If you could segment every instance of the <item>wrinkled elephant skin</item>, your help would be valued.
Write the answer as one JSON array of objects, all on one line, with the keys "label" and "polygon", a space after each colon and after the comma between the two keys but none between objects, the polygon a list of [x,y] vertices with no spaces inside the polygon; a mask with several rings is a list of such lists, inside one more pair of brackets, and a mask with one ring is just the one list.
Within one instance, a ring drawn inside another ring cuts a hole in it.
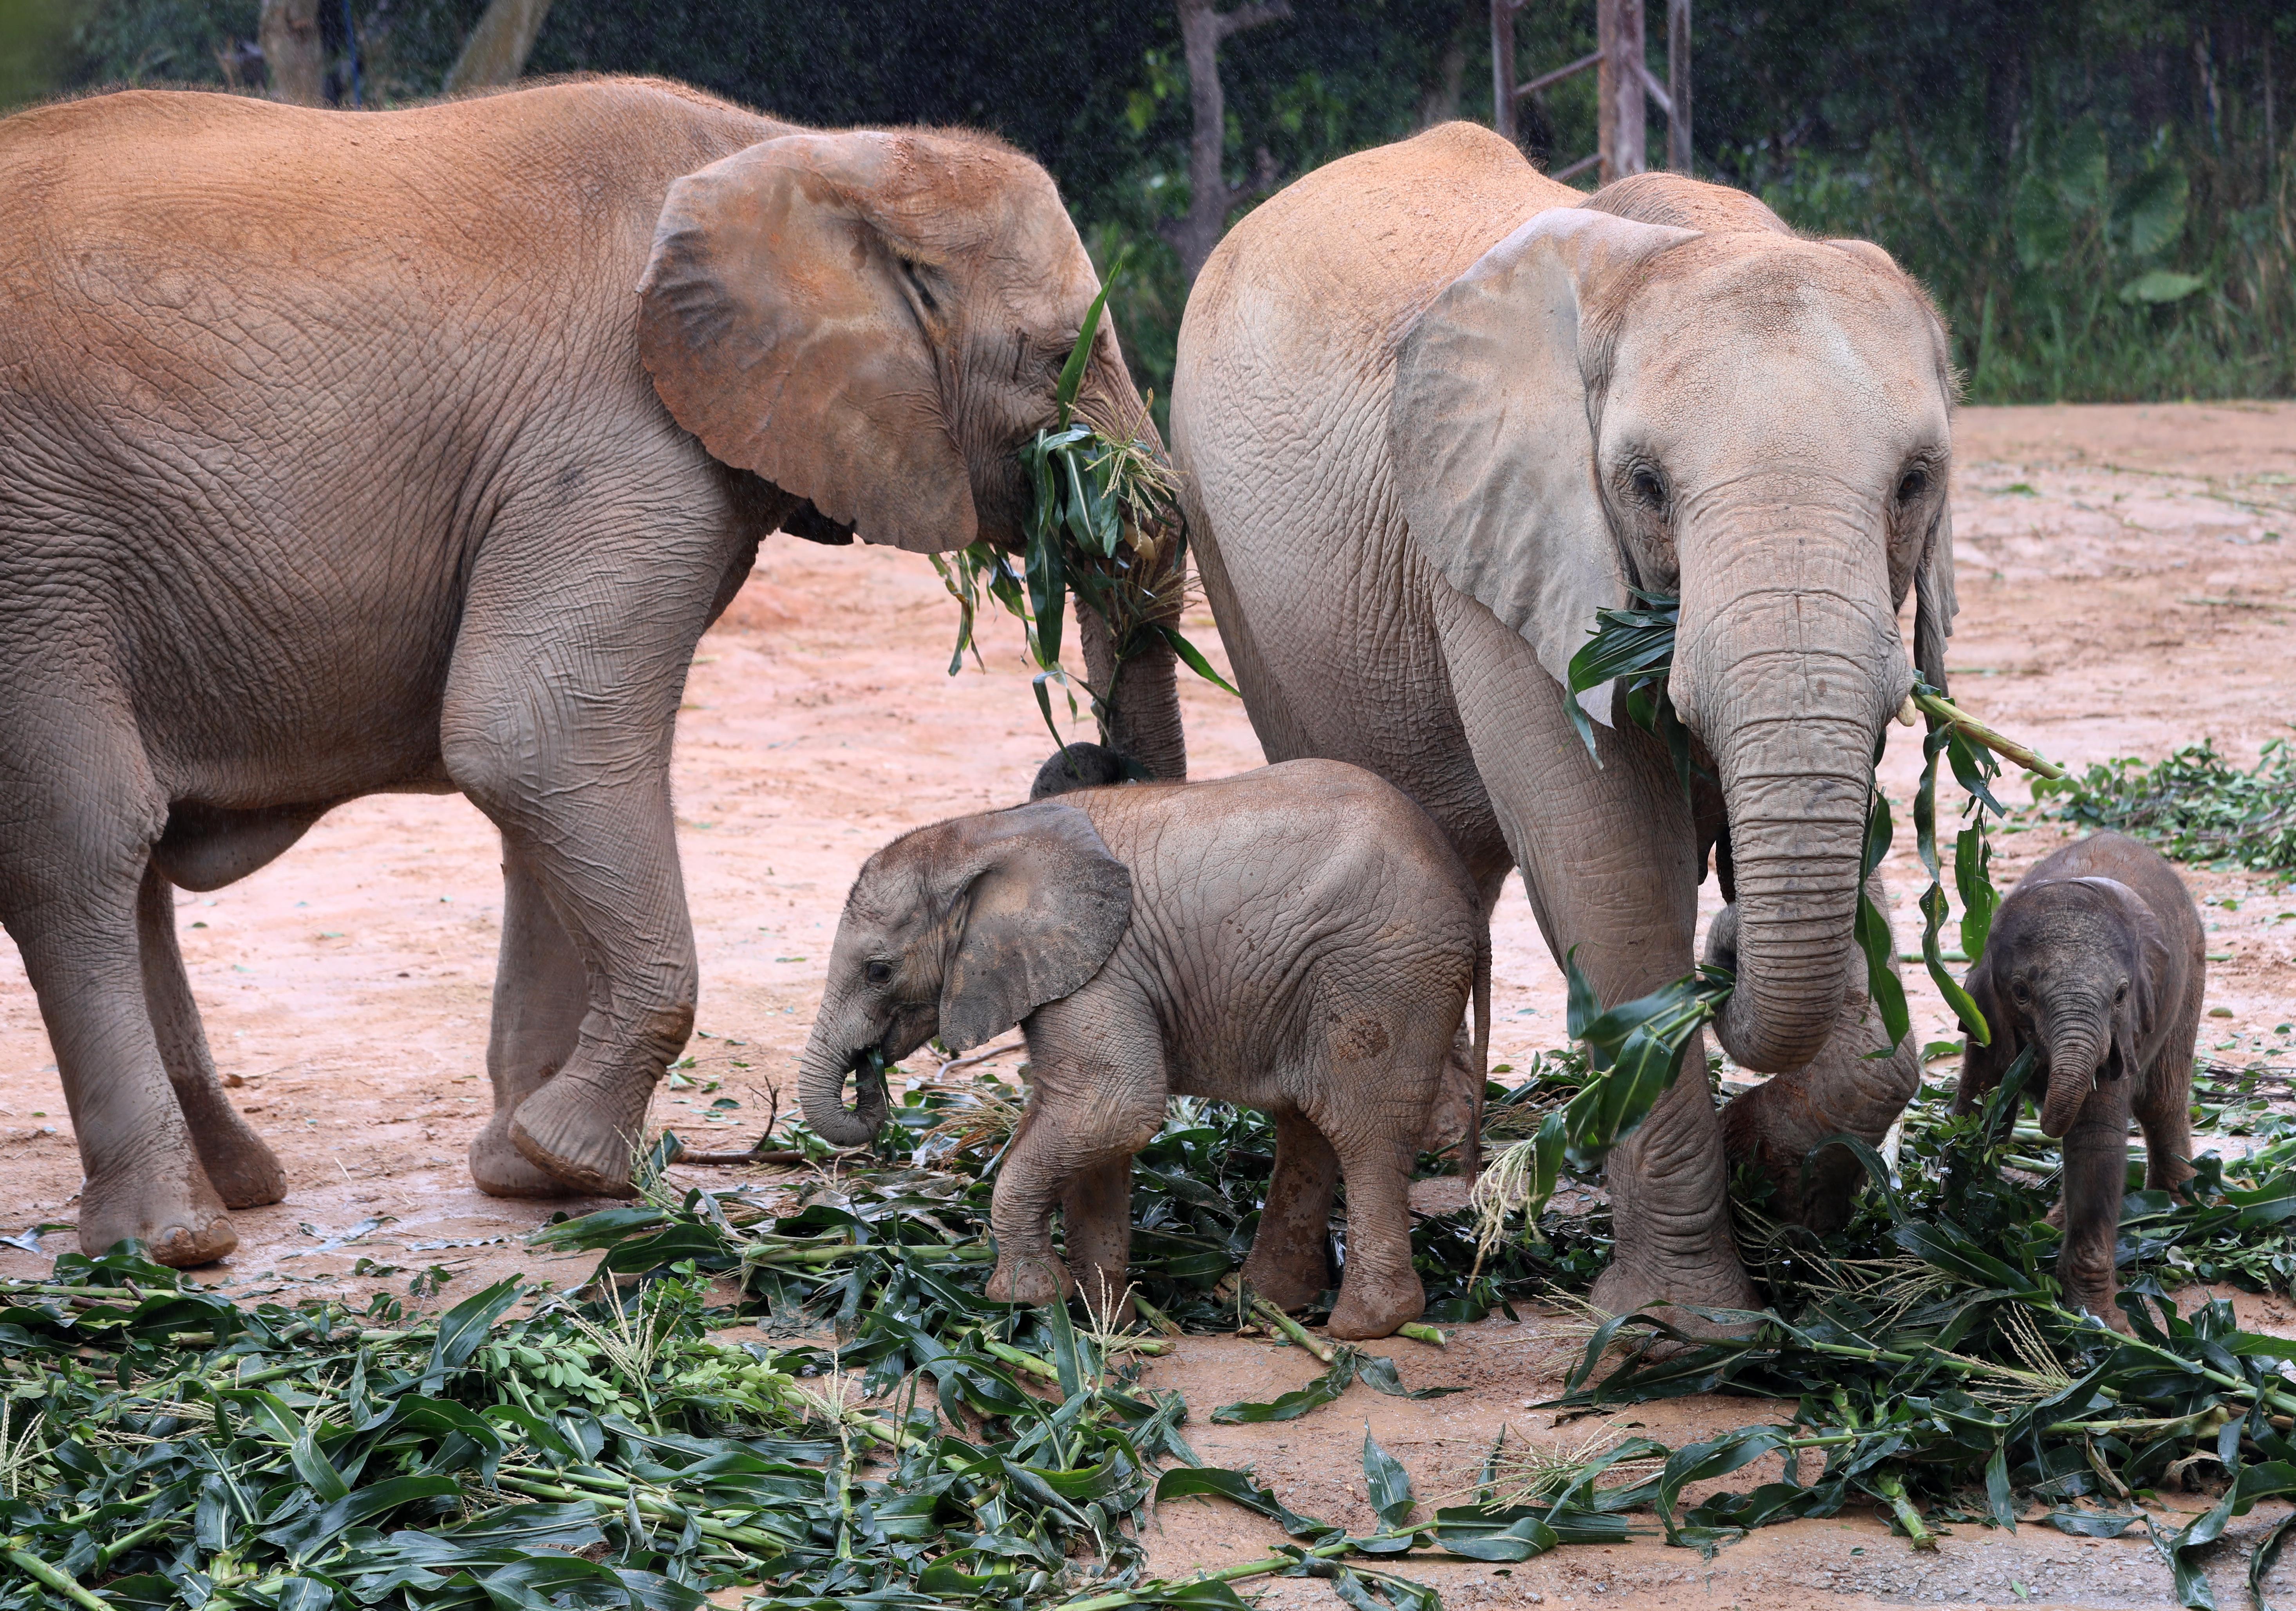
[{"label": "wrinkled elephant skin", "polygon": [[[86,1172],[78,1231],[89,1251],[136,1237],[169,1264],[199,1263],[234,1246],[226,1206],[278,1200],[280,1166],[224,1098],[174,945],[172,888],[211,888],[265,865],[332,806],[373,791],[463,791],[501,830],[506,895],[488,1064],[496,1108],[471,1154],[477,1182],[502,1196],[623,1193],[652,1086],[690,1034],[698,980],[666,779],[676,713],[692,650],[773,530],[931,552],[1021,535],[1020,444],[1054,420],[1054,386],[1098,282],[1047,175],[991,137],[919,130],[809,132],[660,81],[598,79],[382,113],[336,113],[213,94],[128,92],[45,107],[0,121],[0,190],[12,203],[0,256],[0,917],[20,947],[53,1042]],[[1151,775],[1185,775],[1168,658],[1128,666],[1130,751]],[[1079,413],[1118,436],[1155,440],[1105,323],[1084,369]]]},{"label": "wrinkled elephant skin", "polygon": [[[1173,449],[1206,588],[1268,757],[1328,756],[1372,769],[1412,794],[1451,836],[1489,904],[1518,866],[1555,958],[1570,952],[1605,1002],[1622,1002],[1690,971],[1698,886],[1718,846],[1738,984],[1714,1031],[1742,1066],[1785,1076],[1758,1092],[1730,1133],[1742,1148],[1784,1154],[1833,1119],[1875,1141],[1910,1091],[1902,1062],[1861,1063],[1876,1041],[1851,949],[1872,754],[1912,682],[1898,613],[1915,592],[1915,658],[1937,685],[1953,607],[1947,489],[1952,384],[1943,333],[1922,291],[1870,244],[1799,239],[1754,198],[1669,174],[1635,176],[1587,197],[1538,175],[1505,140],[1456,123],[1311,173],[1242,219],[1203,269],[1183,323],[1173,395]],[[1726,1135],[1702,1078],[1681,1079],[1610,1162],[1618,1250],[1595,1296],[1615,1313],[1665,1302],[1742,1307],[1752,1297],[1727,1222]],[[1628,604],[1632,587],[1682,600],[1670,692],[1708,776],[1687,800],[1667,752],[1600,689],[1587,692],[1599,763],[1566,719],[1566,669],[1603,608]],[[1822,1222],[1853,1183],[1823,1170],[1793,1216]]]},{"label": "wrinkled elephant skin", "polygon": [[[843,1107],[844,1075],[875,1052],[890,1060],[934,1036],[960,1051],[1021,1025],[1029,1043],[1029,1100],[998,1171],[990,1215],[999,1254],[987,1292],[995,1300],[1047,1304],[1079,1288],[1102,1315],[1127,1308],[1131,1157],[1159,1131],[1174,1092],[1241,1102],[1275,1116],[1276,1153],[1268,1197],[1242,1277],[1260,1295],[1287,1308],[1306,1305],[1330,1287],[1329,1223],[1337,1183],[1347,1182],[1347,1261],[1329,1329],[1338,1337],[1382,1337],[1423,1312],[1424,1293],[1412,1266],[1406,1190],[1418,1140],[1472,996],[1477,1065],[1488,1047],[1488,936],[1473,884],[1436,826],[1402,793],[1357,768],[1305,760],[1210,782],[1071,789],[1008,811],[956,819],[908,834],[870,858],[848,897],[799,1086],[808,1123],[840,1145],[868,1141],[885,1113],[880,1094],[865,1090],[859,1112]],[[1055,1254],[1048,1226],[1056,1204],[1062,1211],[1067,1257]]]},{"label": "wrinkled elephant skin", "polygon": [[2205,936],[2192,895],[2159,853],[2122,835],[2106,831],[2063,847],[2029,870],[2004,901],[1966,984],[1992,1031],[1989,1043],[1965,1051],[1956,1110],[1972,1112],[2028,1048],[2036,1055],[2024,1092],[2038,1101],[2042,1133],[2062,1140],[2063,1175],[2059,1217],[2065,1233],[2055,1266],[2069,1307],[2082,1308],[2125,1332],[2129,1322],[2117,1305],[2115,1266],[2132,1116],[2146,1137],[2146,1188],[2170,1191],[2193,1175],[2190,1104],[2194,1057],[2205,994]]}]

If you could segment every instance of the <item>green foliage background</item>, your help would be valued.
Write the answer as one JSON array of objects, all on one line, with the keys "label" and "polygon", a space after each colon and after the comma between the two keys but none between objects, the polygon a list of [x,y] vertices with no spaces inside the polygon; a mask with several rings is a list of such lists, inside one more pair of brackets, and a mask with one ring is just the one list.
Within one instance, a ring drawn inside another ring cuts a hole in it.
[{"label": "green foliage background", "polygon": [[[1876,240],[1928,283],[1950,322],[1972,400],[1985,402],[2283,396],[2296,392],[2296,196],[2290,182],[2296,10],[2275,0],[1709,0],[1695,11],[1695,135],[1699,174],[1755,190],[1800,229]],[[1115,307],[1144,383],[1166,391],[1185,286],[1154,226],[1185,209],[1188,102],[1176,17],[1168,4],[1001,0],[556,0],[529,70],[660,72],[809,123],[965,123],[993,127],[1039,158],[1059,177],[1097,258],[1141,244]],[[1262,149],[1283,177],[1450,115],[1488,120],[1489,49],[1485,0],[1296,0],[1294,19],[1235,36],[1223,50],[1231,176],[1256,171]],[[258,0],[0,0],[0,102],[97,84],[262,78],[252,48]],[[322,13],[338,62],[355,28],[364,104],[432,94],[484,0],[326,0]],[[1524,77],[1592,48],[1591,0],[1531,0],[1517,20]],[[1593,148],[1593,84],[1585,75],[1527,110],[1526,145],[1558,167]],[[1652,7],[1653,65],[1664,28]]]}]

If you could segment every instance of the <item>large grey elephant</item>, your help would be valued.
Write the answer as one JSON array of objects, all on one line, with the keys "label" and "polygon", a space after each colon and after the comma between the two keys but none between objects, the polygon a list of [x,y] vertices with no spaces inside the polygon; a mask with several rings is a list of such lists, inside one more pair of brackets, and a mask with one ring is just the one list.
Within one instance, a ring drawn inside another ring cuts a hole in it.
[{"label": "large grey elephant", "polygon": [[[1595,1297],[1615,1313],[1664,1301],[1740,1307],[1752,1298],[1726,1214],[1730,1153],[1769,1173],[1777,1214],[1820,1224],[1841,1213],[1850,1179],[1822,1171],[1803,1196],[1804,1156],[1837,1132],[1878,1141],[1918,1082],[1912,1052],[1883,1056],[1852,933],[1874,754],[1912,683],[1898,610],[1915,591],[1917,659],[1937,685],[1954,601],[1947,492],[1953,384],[1942,329],[1922,291],[1871,244],[1800,239],[1752,197],[1670,175],[1635,176],[1587,198],[1536,173],[1508,142],[1460,123],[1329,165],[1275,196],[1231,232],[1194,286],[1180,339],[1171,429],[1204,583],[1267,756],[1350,760],[1405,787],[1447,829],[1489,903],[1520,866],[1546,940],[1616,1003],[1690,970],[1698,888],[1711,855],[1730,905],[1711,942],[1738,982],[1716,1028],[1738,1063],[1779,1075],[1718,1116],[1699,1059],[1610,1164],[1618,1249]],[[1590,691],[1599,765],[1567,719],[1566,668],[1604,608],[1626,605],[1631,587],[1682,600],[1670,691],[1705,777],[1688,799],[1664,745],[1627,719],[1611,688]]]},{"label": "large grey elephant", "polygon": [[[1054,419],[1055,385],[1098,284],[1048,176],[993,137],[939,131],[807,131],[661,82],[597,79],[384,114],[327,113],[213,94],[128,93],[54,105],[0,122],[0,190],[12,203],[0,249],[0,917],[20,949],[53,1044],[86,1172],[78,1230],[91,1249],[134,1236],[173,1265],[216,1258],[235,1242],[224,1208],[278,1199],[280,1165],[221,1094],[176,948],[170,887],[215,888],[275,858],[332,805],[376,790],[463,792],[502,832],[506,898],[488,1064],[496,1107],[471,1153],[477,1182],[502,1196],[621,1193],[652,1089],[690,1032],[698,980],[667,786],[675,713],[693,649],[774,530],[931,551],[1016,540],[1025,511],[1016,446]],[[1168,650],[1126,660],[1111,740],[1159,776],[1185,773]],[[1102,326],[1078,398],[1081,414],[1118,436],[1155,439],[1109,327]],[[1081,626],[1092,680],[1109,686],[1111,644],[1094,619]]]}]

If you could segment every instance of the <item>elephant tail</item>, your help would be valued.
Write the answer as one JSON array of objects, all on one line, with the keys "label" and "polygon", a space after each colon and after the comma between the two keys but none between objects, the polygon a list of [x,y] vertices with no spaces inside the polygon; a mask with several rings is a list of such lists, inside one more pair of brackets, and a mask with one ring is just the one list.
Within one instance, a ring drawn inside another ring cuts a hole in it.
[{"label": "elephant tail", "polygon": [[1459,1171],[1471,1191],[1480,1175],[1483,1121],[1491,1019],[1491,944],[1488,920],[1480,928],[1472,996],[1473,1018],[1472,1063],[1473,1084],[1467,1133],[1461,1145]]}]

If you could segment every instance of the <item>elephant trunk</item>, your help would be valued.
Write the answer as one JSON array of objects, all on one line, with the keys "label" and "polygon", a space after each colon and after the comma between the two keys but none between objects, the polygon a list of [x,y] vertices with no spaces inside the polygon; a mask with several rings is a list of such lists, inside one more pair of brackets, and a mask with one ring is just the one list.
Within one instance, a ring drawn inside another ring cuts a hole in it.
[{"label": "elephant trunk", "polygon": [[[873,1141],[886,1117],[888,1098],[882,1072],[873,1071],[869,1044],[856,1045],[839,1032],[837,1016],[824,1010],[816,1023],[800,1063],[799,1093],[801,1108],[808,1125],[833,1145],[840,1148],[864,1146]],[[846,1075],[860,1070],[858,1107],[850,1110],[843,1104]]]},{"label": "elephant trunk", "polygon": [[[1732,528],[1707,544],[1731,557],[1702,577],[1685,564],[1683,614],[1672,687],[1677,709],[1714,756],[1727,813],[1736,915],[1737,984],[1718,1022],[1717,1035],[1736,1062],[1751,1070],[1776,1074],[1808,1065],[1834,1031],[1845,995],[1845,961],[1852,945],[1876,738],[1911,683],[1883,576],[1851,526],[1832,534],[1804,525],[1784,539]],[[1790,503],[1773,495],[1769,507],[1792,513]]]},{"label": "elephant trunk", "polygon": [[2069,1014],[2070,1023],[2052,1023],[2047,1039],[2047,1082],[2041,1105],[2040,1127],[2045,1136],[2061,1140],[2070,1130],[2095,1085],[2096,1075],[2112,1043],[2102,1025],[2102,1009],[2092,1013]]},{"label": "elephant trunk", "polygon": [[[1178,626],[1185,577],[1184,529],[1176,497],[1165,519],[1150,530],[1127,529],[1126,539],[1140,567],[1138,578],[1153,601],[1141,621],[1107,621],[1079,600],[1078,620],[1088,683],[1103,697],[1101,742],[1135,761],[1153,780],[1177,781],[1186,779],[1185,745],[1177,693],[1177,658],[1157,628]],[[1170,461],[1152,418],[1120,364],[1097,359],[1087,368],[1078,400],[1078,414],[1112,438],[1145,444],[1168,474]]]}]

